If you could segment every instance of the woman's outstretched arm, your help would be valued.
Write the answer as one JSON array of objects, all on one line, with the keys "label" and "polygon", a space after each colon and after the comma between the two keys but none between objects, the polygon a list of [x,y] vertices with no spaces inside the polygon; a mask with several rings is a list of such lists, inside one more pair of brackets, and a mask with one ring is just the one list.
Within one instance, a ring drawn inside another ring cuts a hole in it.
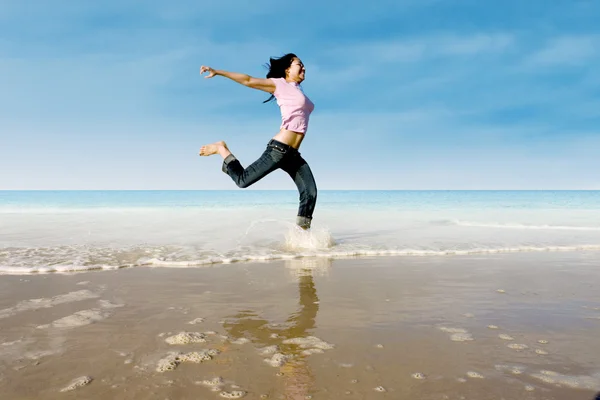
[{"label": "woman's outstretched arm", "polygon": [[256,78],[245,74],[213,69],[207,66],[201,66],[200,70],[200,74],[207,72],[209,73],[204,78],[211,78],[218,75],[228,78],[245,86],[256,89],[261,90],[273,94],[275,90],[275,85],[271,79],[266,79]]}]

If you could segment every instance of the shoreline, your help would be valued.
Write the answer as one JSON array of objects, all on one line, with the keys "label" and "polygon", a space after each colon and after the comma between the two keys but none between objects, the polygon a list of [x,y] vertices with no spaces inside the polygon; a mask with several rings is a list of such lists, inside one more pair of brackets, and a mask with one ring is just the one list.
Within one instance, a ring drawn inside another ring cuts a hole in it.
[{"label": "shoreline", "polygon": [[[595,333],[600,325],[600,297],[593,286],[600,274],[598,252],[520,253],[442,257],[366,257],[347,259],[301,259],[255,263],[220,264],[205,268],[130,268],[94,273],[0,275],[0,391],[10,398],[26,399],[103,398],[128,399],[157,398],[214,398],[244,392],[244,398],[404,398],[437,399],[445,397],[458,398],[592,399],[600,387],[600,357],[594,350],[600,347],[600,340]],[[173,351],[182,353],[173,370],[158,372],[159,364]],[[61,393],[76,377],[90,376],[92,381]],[[189,337],[176,335],[182,332],[197,333]],[[198,343],[169,344],[190,340]],[[212,387],[227,393],[220,396]]]}]

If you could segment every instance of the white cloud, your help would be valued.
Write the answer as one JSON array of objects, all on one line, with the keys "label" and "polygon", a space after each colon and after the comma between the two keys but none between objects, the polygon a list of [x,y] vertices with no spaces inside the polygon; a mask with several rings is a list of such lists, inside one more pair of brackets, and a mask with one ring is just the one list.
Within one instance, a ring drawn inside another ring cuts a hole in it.
[{"label": "white cloud", "polygon": [[600,55],[600,35],[582,35],[564,36],[555,38],[549,41],[546,46],[529,57],[526,61],[526,65],[531,66],[579,66],[584,65],[592,59]]},{"label": "white cloud", "polygon": [[371,64],[388,63],[407,63],[420,61],[425,58],[439,57],[462,56],[486,53],[496,53],[506,51],[513,43],[513,35],[506,33],[490,34],[478,33],[470,35],[457,35],[453,34],[418,37],[410,37],[387,40],[364,41],[357,44],[337,46],[324,52],[324,56],[330,55],[336,58],[343,56],[344,60],[352,60],[352,62]]}]

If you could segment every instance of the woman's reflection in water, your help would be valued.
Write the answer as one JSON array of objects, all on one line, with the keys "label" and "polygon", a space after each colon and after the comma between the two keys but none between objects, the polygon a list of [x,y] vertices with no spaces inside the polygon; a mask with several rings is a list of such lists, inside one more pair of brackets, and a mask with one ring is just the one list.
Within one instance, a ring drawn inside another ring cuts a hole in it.
[{"label": "woman's reflection in water", "polygon": [[[248,339],[258,347],[264,347],[276,345],[280,347],[278,351],[288,357],[288,361],[279,368],[285,382],[285,399],[305,399],[313,385],[314,378],[306,361],[307,354],[303,354],[303,349],[294,344],[287,344],[281,343],[287,339],[303,338],[311,335],[309,331],[315,328],[315,321],[319,307],[319,302],[313,278],[314,266],[301,265],[296,266],[303,261],[294,260],[286,263],[286,267],[295,272],[298,280],[299,298],[299,306],[297,311],[290,315],[283,324],[271,324],[252,310],[243,310],[225,322],[224,327],[231,336],[237,338],[244,337]],[[330,260],[320,260],[319,270],[327,269],[330,264]]]}]

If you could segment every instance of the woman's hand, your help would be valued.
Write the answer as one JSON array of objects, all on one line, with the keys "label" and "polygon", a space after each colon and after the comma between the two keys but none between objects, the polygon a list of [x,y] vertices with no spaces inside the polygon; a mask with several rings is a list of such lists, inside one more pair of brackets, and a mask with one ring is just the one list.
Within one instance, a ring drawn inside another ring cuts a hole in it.
[{"label": "woman's hand", "polygon": [[205,78],[211,78],[215,76],[216,74],[215,70],[210,67],[206,66],[201,66],[200,69],[200,75],[204,74],[202,73],[208,72],[208,75],[205,76]]}]

